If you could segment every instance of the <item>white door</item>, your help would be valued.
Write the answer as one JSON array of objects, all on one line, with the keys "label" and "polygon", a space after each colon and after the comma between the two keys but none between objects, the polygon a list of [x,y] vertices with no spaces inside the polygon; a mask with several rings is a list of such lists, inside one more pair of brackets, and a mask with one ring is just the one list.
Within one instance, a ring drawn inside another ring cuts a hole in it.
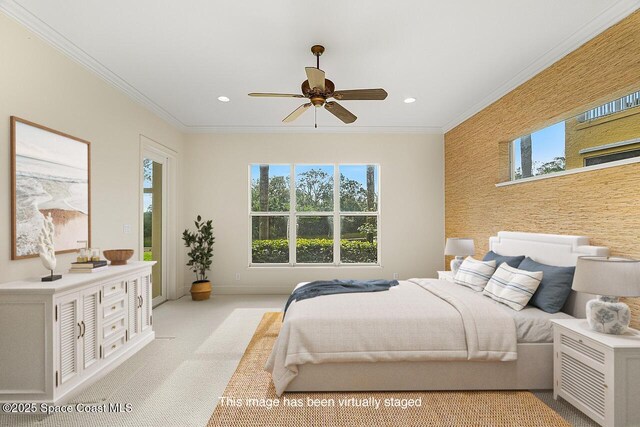
[{"label": "white door", "polygon": [[56,324],[57,336],[56,340],[57,348],[57,357],[56,376],[55,381],[56,387],[65,388],[70,387],[80,380],[80,372],[81,368],[80,357],[81,350],[80,345],[81,328],[80,319],[80,297],[79,293],[73,293],[56,299],[57,313],[57,326]]},{"label": "white door", "polygon": [[151,289],[154,307],[167,299],[167,224],[167,174],[168,158],[160,153],[146,148],[143,152],[143,170],[142,209],[143,225],[142,230],[143,252],[143,259],[156,261],[153,270],[153,285]]},{"label": "white door", "polygon": [[81,355],[82,361],[82,370],[85,371],[97,366],[100,359],[100,338],[101,327],[100,304],[100,291],[98,287],[82,291],[81,297],[82,307],[82,319],[80,320],[82,349]]}]

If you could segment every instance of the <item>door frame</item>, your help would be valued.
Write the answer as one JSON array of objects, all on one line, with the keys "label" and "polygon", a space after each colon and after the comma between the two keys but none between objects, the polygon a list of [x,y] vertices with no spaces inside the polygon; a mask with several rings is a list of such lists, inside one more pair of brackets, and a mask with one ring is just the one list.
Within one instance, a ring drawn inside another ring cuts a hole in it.
[{"label": "door frame", "polygon": [[153,301],[153,307],[167,300],[177,299],[181,295],[178,291],[177,268],[176,262],[177,258],[176,249],[177,237],[177,195],[176,191],[177,185],[177,152],[141,134],[140,135],[139,188],[139,252],[141,261],[144,255],[144,216],[142,212],[144,205],[144,188],[143,164],[144,158],[159,159],[163,162],[163,223],[164,227],[163,234],[163,272],[162,297],[156,297]]}]

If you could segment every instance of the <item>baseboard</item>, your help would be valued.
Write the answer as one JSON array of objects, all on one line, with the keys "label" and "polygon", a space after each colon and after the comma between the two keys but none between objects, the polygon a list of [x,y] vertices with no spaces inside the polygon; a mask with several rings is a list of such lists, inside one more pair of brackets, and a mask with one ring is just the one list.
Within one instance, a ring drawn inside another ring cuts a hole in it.
[{"label": "baseboard", "polygon": [[[228,286],[212,285],[212,295],[246,295],[250,294],[261,295],[290,295],[293,290],[294,286]],[[190,287],[185,287],[185,295],[190,295]]]}]

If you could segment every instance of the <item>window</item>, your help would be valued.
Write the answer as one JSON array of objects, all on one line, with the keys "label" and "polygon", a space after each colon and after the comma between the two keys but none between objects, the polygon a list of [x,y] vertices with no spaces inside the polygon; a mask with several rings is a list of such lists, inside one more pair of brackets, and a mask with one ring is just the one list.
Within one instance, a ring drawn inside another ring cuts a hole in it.
[{"label": "window", "polygon": [[250,265],[356,265],[360,264],[375,265],[379,263],[378,227],[379,221],[379,167],[375,165],[319,165],[299,164],[293,165],[255,164],[250,166],[250,224],[251,230]]},{"label": "window", "polygon": [[561,171],[565,170],[565,122],[563,121],[533,133],[529,135],[525,135],[513,141],[512,145],[513,149],[512,156],[513,162],[512,179],[519,179]]},{"label": "window", "polygon": [[640,156],[640,91],[636,91],[621,97],[601,104],[576,116],[570,117],[530,134],[524,135],[510,142],[510,151],[499,149],[500,179],[512,181],[551,174],[556,172],[569,171],[584,167],[620,161],[632,161]]}]

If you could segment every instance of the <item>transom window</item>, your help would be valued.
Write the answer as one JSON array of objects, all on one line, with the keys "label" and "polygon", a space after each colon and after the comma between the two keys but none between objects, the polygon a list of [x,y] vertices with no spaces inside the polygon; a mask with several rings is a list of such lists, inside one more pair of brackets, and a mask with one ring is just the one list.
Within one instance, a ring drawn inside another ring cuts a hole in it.
[{"label": "transom window", "polygon": [[250,203],[250,265],[359,265],[379,265],[379,165],[355,164],[297,164],[293,165],[271,164],[252,164],[249,171]]}]

